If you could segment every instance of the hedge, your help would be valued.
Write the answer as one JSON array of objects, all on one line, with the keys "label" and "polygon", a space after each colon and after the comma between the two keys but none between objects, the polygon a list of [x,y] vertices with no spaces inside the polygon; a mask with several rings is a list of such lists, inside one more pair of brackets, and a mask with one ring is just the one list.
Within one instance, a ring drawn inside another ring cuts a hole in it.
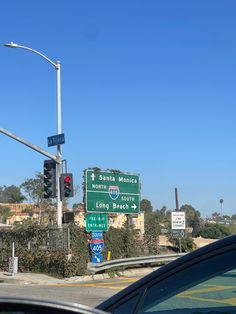
[{"label": "hedge", "polygon": [[[67,277],[83,275],[87,274],[87,264],[91,259],[91,253],[89,247],[90,234],[86,232],[84,228],[79,228],[76,224],[71,224],[63,227],[63,230],[53,229],[46,227],[42,227],[38,225],[22,226],[18,226],[14,229],[5,231],[0,230],[0,247],[1,251],[0,266],[0,271],[8,271],[8,259],[12,254],[11,249],[13,241],[15,244],[15,254],[18,258],[18,268],[19,272],[38,272],[63,277]],[[104,233],[104,237],[105,247],[103,253],[104,261],[109,250],[111,253],[111,259],[115,259],[139,256],[144,255],[144,242],[139,233],[131,226],[126,225],[122,229],[110,228],[108,232]],[[70,247],[67,246],[70,242]]]}]

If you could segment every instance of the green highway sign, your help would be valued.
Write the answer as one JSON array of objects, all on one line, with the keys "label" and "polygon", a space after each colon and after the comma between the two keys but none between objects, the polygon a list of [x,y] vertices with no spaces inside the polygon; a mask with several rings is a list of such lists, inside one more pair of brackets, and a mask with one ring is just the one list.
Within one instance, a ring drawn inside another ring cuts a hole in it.
[{"label": "green highway sign", "polygon": [[107,231],[108,227],[108,219],[106,214],[102,213],[94,213],[92,214],[87,214],[86,217],[86,231]]},{"label": "green highway sign", "polygon": [[139,175],[135,174],[121,173],[115,173],[107,171],[96,171],[88,169],[85,172],[85,187],[86,211],[89,212],[112,213],[119,213],[132,214],[140,212],[140,180]]}]

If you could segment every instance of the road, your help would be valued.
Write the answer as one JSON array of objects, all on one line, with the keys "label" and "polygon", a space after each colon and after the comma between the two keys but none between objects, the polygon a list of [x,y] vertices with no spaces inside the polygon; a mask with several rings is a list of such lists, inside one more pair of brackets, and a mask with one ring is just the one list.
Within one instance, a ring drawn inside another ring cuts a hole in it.
[{"label": "road", "polygon": [[27,297],[43,299],[48,300],[63,301],[80,303],[94,307],[103,301],[116,293],[130,284],[137,280],[139,278],[115,278],[103,280],[99,280],[80,283],[72,282],[74,283],[56,284],[48,284],[44,285],[30,284],[24,284],[0,283],[0,296],[10,296]]},{"label": "road", "polygon": [[[26,282],[14,282],[14,279],[8,282],[0,283],[0,296],[12,296],[37,298],[42,300],[76,302],[94,307],[100,303],[139,279],[135,277],[121,277],[119,278],[114,278],[82,282],[72,282],[58,283],[30,284]],[[236,299],[235,294],[236,286],[235,284],[236,272],[232,271],[226,274],[210,279],[176,295],[158,305],[156,309],[154,304],[153,310],[166,310],[171,308],[180,309],[186,308],[199,310],[204,308],[213,309],[236,306]]]}]

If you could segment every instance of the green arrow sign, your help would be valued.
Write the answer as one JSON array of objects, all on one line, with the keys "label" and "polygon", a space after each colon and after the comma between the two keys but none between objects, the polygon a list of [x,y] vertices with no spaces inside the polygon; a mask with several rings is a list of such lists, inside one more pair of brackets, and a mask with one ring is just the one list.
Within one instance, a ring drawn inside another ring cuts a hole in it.
[{"label": "green arrow sign", "polygon": [[108,219],[106,214],[102,213],[94,213],[92,214],[87,214],[86,217],[86,231],[107,231],[108,227]]},{"label": "green arrow sign", "polygon": [[85,170],[86,204],[86,211],[89,212],[112,213],[123,213],[127,214],[138,213],[140,212],[140,182],[139,175],[130,174],[124,173],[114,173],[107,171],[101,171]]}]

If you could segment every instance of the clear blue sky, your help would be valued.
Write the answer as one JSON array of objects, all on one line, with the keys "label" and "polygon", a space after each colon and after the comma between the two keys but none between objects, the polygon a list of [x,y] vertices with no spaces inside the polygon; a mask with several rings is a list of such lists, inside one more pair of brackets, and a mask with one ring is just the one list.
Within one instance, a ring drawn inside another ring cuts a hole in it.
[{"label": "clear blue sky", "polygon": [[[9,0],[1,4],[0,30],[2,44],[11,41],[39,50],[54,61],[60,59],[62,70],[62,127],[66,137],[66,143],[63,147],[63,157],[68,160],[69,171],[73,172],[75,184],[80,186],[80,192],[70,203],[82,201],[82,181],[83,169],[95,166],[105,169],[110,168],[127,172],[140,173],[142,185],[142,198],[150,199],[155,209],[165,205],[172,210],[175,206],[174,188],[178,187],[180,204],[191,204],[201,211],[203,217],[208,216],[214,211],[220,211],[219,199],[224,198],[223,214],[236,214],[236,34],[236,1],[200,0],[191,1],[171,0],[116,1],[44,0],[39,1]],[[10,131],[53,153],[55,148],[47,148],[47,136],[56,134],[56,72],[53,67],[38,56],[22,49],[8,49],[2,46],[0,50],[0,85],[1,127]],[[34,177],[36,171],[42,171],[44,157],[0,133],[0,185],[21,184],[25,178]]]}]

